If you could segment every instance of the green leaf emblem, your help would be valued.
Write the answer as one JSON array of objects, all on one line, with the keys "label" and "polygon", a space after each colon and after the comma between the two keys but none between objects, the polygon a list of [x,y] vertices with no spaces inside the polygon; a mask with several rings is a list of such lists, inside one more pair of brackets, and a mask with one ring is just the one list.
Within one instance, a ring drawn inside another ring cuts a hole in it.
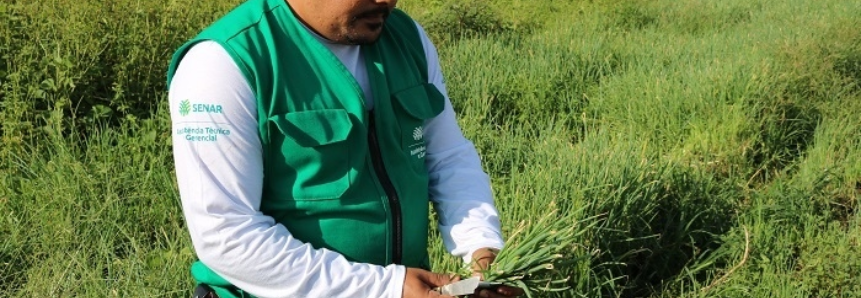
[{"label": "green leaf emblem", "polygon": [[191,109],[190,101],[186,99],[181,102],[179,108],[179,112],[181,116],[185,116],[189,114]]}]

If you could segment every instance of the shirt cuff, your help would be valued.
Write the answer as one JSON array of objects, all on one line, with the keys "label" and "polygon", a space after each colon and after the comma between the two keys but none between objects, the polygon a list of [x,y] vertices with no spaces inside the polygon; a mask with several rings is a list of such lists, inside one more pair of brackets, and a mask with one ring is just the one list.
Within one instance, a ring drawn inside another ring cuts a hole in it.
[{"label": "shirt cuff", "polygon": [[393,269],[393,274],[390,280],[391,284],[390,289],[392,290],[388,294],[388,298],[403,298],[403,288],[405,277],[406,271],[406,267],[401,265],[392,265]]}]

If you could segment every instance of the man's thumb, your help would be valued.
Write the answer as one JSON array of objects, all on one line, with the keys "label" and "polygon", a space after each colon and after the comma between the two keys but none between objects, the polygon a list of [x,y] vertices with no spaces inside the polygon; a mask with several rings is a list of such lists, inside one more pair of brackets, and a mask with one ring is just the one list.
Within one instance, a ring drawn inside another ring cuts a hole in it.
[{"label": "man's thumb", "polygon": [[457,275],[441,274],[427,271],[423,273],[422,279],[424,279],[425,283],[433,287],[438,287],[453,283],[461,279]]}]

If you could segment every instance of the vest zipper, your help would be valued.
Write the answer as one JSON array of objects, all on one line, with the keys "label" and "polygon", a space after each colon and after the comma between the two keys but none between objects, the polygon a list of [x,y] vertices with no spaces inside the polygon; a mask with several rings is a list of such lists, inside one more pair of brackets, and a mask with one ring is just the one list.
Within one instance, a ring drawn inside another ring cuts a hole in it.
[{"label": "vest zipper", "polygon": [[372,163],[376,174],[387,196],[391,213],[393,226],[393,251],[392,262],[399,265],[402,261],[402,229],[402,218],[400,202],[393,184],[390,179],[387,173],[383,162],[375,125],[375,119],[373,110],[369,112],[369,126],[368,141],[371,153]]}]

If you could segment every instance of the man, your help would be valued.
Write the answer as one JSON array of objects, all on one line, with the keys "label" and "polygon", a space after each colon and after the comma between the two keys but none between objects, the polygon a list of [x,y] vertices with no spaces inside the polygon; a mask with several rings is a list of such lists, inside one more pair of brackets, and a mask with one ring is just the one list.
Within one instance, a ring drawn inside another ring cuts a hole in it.
[{"label": "man", "polygon": [[[430,272],[427,250],[429,200],[437,210],[446,249],[481,268],[492,262],[503,243],[487,176],[482,170],[475,149],[462,135],[446,95],[436,51],[424,32],[404,13],[394,9],[397,0],[248,0],[175,52],[168,76],[176,172],[184,214],[199,261],[192,265],[192,275],[209,297],[443,297],[432,289],[451,282],[453,277]],[[475,293],[476,297],[508,297],[522,295],[521,289],[504,287]]]}]

